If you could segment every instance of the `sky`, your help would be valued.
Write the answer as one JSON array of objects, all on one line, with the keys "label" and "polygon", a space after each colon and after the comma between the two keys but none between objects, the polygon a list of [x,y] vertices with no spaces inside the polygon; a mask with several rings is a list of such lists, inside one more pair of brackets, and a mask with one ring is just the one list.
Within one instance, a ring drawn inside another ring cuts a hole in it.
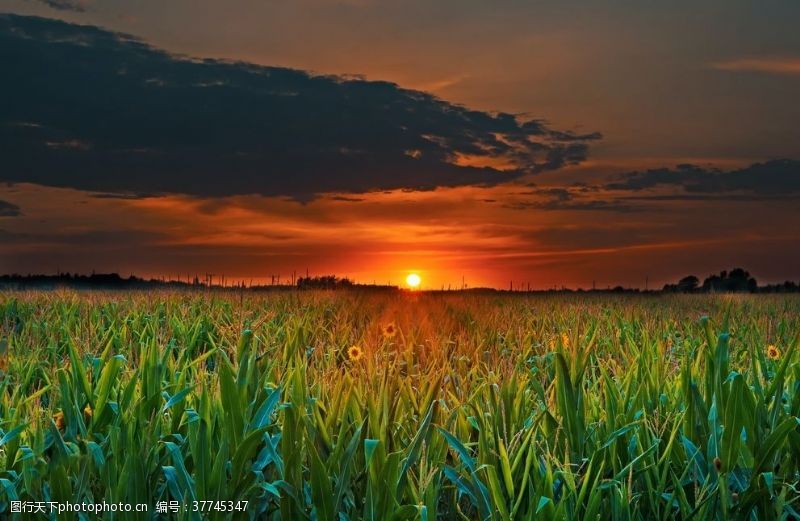
[{"label": "sky", "polygon": [[0,5],[0,63],[4,64],[0,118],[0,273],[108,272],[184,278],[210,272],[234,280],[270,281],[273,275],[336,274],[362,282],[399,283],[412,271],[421,274],[424,286],[554,287],[659,286],[691,273],[701,277],[741,265],[766,283],[800,278],[800,35],[798,2],[576,2],[379,1],[365,0],[106,2],[86,0],[12,0]]}]

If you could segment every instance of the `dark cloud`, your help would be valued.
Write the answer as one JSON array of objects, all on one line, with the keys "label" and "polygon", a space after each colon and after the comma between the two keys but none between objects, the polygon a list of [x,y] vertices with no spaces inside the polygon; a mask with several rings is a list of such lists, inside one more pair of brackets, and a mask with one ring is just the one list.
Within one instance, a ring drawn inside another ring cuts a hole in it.
[{"label": "dark cloud", "polygon": [[152,194],[140,193],[96,193],[91,195],[92,198],[101,199],[110,199],[131,200],[135,200],[148,198],[153,196]]},{"label": "dark cloud", "polygon": [[138,194],[181,193],[203,196],[222,196],[252,193],[306,200],[320,193],[355,193],[398,189],[419,190],[468,185],[493,186],[529,174],[577,163],[586,158],[588,142],[601,137],[597,134],[577,134],[551,129],[541,121],[523,121],[513,115],[485,113],[449,103],[426,93],[403,89],[392,83],[328,76],[315,76],[299,70],[178,57],[153,48],[131,36],[47,19],[4,15],[0,17],[0,54],[4,70],[4,100],[0,112],[0,149],[4,162],[0,181],[25,182],[110,193]]},{"label": "dark cloud", "polygon": [[329,198],[334,201],[345,202],[362,202],[366,200],[363,198],[354,197],[340,196],[333,196]]},{"label": "dark cloud", "polygon": [[597,211],[606,211],[626,213],[640,210],[640,208],[615,199],[606,200],[600,199],[589,199],[577,193],[587,192],[582,186],[573,190],[561,187],[553,187],[551,188],[536,188],[523,194],[541,196],[531,200],[513,201],[502,206],[506,208],[518,210],[534,209],[543,210]]},{"label": "dark cloud", "polygon": [[[777,159],[729,171],[688,164],[677,165],[674,169],[662,168],[624,173],[611,183],[597,185],[575,182],[568,186],[538,187],[531,183],[531,189],[516,195],[537,196],[533,199],[510,202],[504,206],[512,209],[575,210],[628,212],[648,210],[647,202],[693,201],[746,202],[759,201],[793,201],[800,195],[800,161],[785,159]],[[668,193],[639,192],[659,187],[674,188]],[[608,190],[637,192],[637,195],[620,196]]]},{"label": "dark cloud", "polygon": [[539,206],[540,209],[549,210],[562,210],[585,211],[605,211],[626,213],[638,211],[641,209],[634,206],[616,201],[598,200],[591,200],[587,201],[570,202],[552,201],[547,202]]},{"label": "dark cloud", "polygon": [[78,12],[85,12],[89,2],[86,0],[36,0],[41,3],[56,10]]},{"label": "dark cloud", "polygon": [[800,161],[788,159],[778,159],[760,163],[756,163],[740,169],[725,172],[717,169],[701,167],[689,164],[679,165],[674,169],[663,168],[623,174],[619,180],[606,185],[607,189],[638,191],[659,186],[680,186],[687,192],[698,194],[721,194],[733,192],[743,192],[751,194],[751,197],[772,197],[800,193]]},{"label": "dark cloud", "polygon": [[6,201],[0,200],[0,217],[16,217],[21,215],[20,208],[16,205]]},{"label": "dark cloud", "polygon": [[570,186],[576,191],[585,193],[596,192],[600,190],[600,187],[596,185],[590,185],[586,183],[582,182],[573,182]]},{"label": "dark cloud", "polygon": [[733,202],[749,202],[772,201],[793,201],[797,195],[789,194],[760,195],[755,193],[745,194],[723,194],[725,195],[713,194],[679,193],[677,194],[657,194],[620,197],[615,199],[622,201],[710,201]]}]

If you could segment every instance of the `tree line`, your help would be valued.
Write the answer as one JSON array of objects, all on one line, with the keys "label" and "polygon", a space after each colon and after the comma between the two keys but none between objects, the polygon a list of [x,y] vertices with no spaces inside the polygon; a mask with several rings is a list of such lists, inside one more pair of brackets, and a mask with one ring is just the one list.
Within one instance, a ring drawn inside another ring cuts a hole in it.
[{"label": "tree line", "polygon": [[[0,289],[51,289],[62,287],[81,289],[108,289],[112,290],[169,288],[178,289],[234,289],[260,291],[268,291],[292,289],[307,290],[317,289],[330,290],[364,289],[379,290],[398,290],[396,285],[359,284],[348,278],[331,275],[299,277],[293,285],[227,283],[215,284],[211,278],[203,280],[196,276],[192,279],[179,280],[169,279],[144,279],[132,275],[126,278],[116,273],[93,273],[89,275],[61,273],[55,275],[36,274],[22,275],[16,274],[0,275]],[[685,276],[675,283],[665,284],[661,290],[644,290],[619,286],[607,289],[573,290],[566,288],[543,290],[533,290],[514,292],[515,294],[536,293],[569,293],[573,292],[612,293],[793,293],[800,292],[800,284],[793,281],[759,286],[755,277],[741,267],[707,276],[702,282],[696,275]],[[471,291],[507,292],[493,288],[471,288]]]},{"label": "tree line", "polygon": [[709,293],[713,292],[736,293],[792,293],[800,291],[800,285],[793,281],[786,281],[782,283],[759,286],[757,280],[747,271],[741,268],[736,268],[730,271],[724,271],[706,277],[701,284],[699,278],[694,275],[685,276],[676,283],[664,285],[662,291],[674,293]]}]

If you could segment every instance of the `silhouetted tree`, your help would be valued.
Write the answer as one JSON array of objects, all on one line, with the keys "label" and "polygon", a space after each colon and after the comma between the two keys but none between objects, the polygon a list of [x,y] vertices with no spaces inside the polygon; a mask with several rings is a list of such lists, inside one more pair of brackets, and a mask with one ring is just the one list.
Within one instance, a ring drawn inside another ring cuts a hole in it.
[{"label": "silhouetted tree", "polygon": [[301,289],[336,289],[349,288],[353,286],[353,282],[347,278],[339,278],[334,275],[325,275],[327,276],[304,277],[297,279],[297,287]]},{"label": "silhouetted tree", "polygon": [[677,287],[678,291],[687,293],[695,291],[699,285],[699,278],[693,275],[690,275],[683,278],[678,282]]},{"label": "silhouetted tree", "polygon": [[705,279],[702,286],[703,291],[724,292],[753,292],[757,291],[758,287],[756,279],[750,276],[749,272],[741,268],[736,268],[729,273],[723,270],[719,275],[713,275]]}]

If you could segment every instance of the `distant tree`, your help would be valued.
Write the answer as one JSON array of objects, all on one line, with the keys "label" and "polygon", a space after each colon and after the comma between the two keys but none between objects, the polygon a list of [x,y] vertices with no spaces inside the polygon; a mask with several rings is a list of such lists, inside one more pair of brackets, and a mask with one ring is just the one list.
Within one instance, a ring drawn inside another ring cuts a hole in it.
[{"label": "distant tree", "polygon": [[301,289],[334,289],[349,288],[353,286],[353,282],[347,278],[340,278],[333,275],[325,275],[327,276],[301,277],[297,280],[297,287]]},{"label": "distant tree", "polygon": [[702,287],[703,291],[724,292],[754,292],[758,290],[757,280],[750,275],[747,271],[741,268],[734,268],[731,272],[723,271],[717,275],[713,275],[705,279]]},{"label": "distant tree", "polygon": [[685,293],[700,292],[755,292],[796,291],[794,283],[788,281],[781,285],[766,286],[759,288],[757,281],[749,272],[741,268],[736,268],[730,271],[725,270],[705,278],[701,286],[697,277],[693,275],[685,276],[676,283],[663,285],[662,292],[681,292]]},{"label": "distant tree", "polygon": [[677,291],[687,293],[695,291],[699,285],[699,278],[693,275],[690,275],[683,278],[678,282],[677,287]]}]

